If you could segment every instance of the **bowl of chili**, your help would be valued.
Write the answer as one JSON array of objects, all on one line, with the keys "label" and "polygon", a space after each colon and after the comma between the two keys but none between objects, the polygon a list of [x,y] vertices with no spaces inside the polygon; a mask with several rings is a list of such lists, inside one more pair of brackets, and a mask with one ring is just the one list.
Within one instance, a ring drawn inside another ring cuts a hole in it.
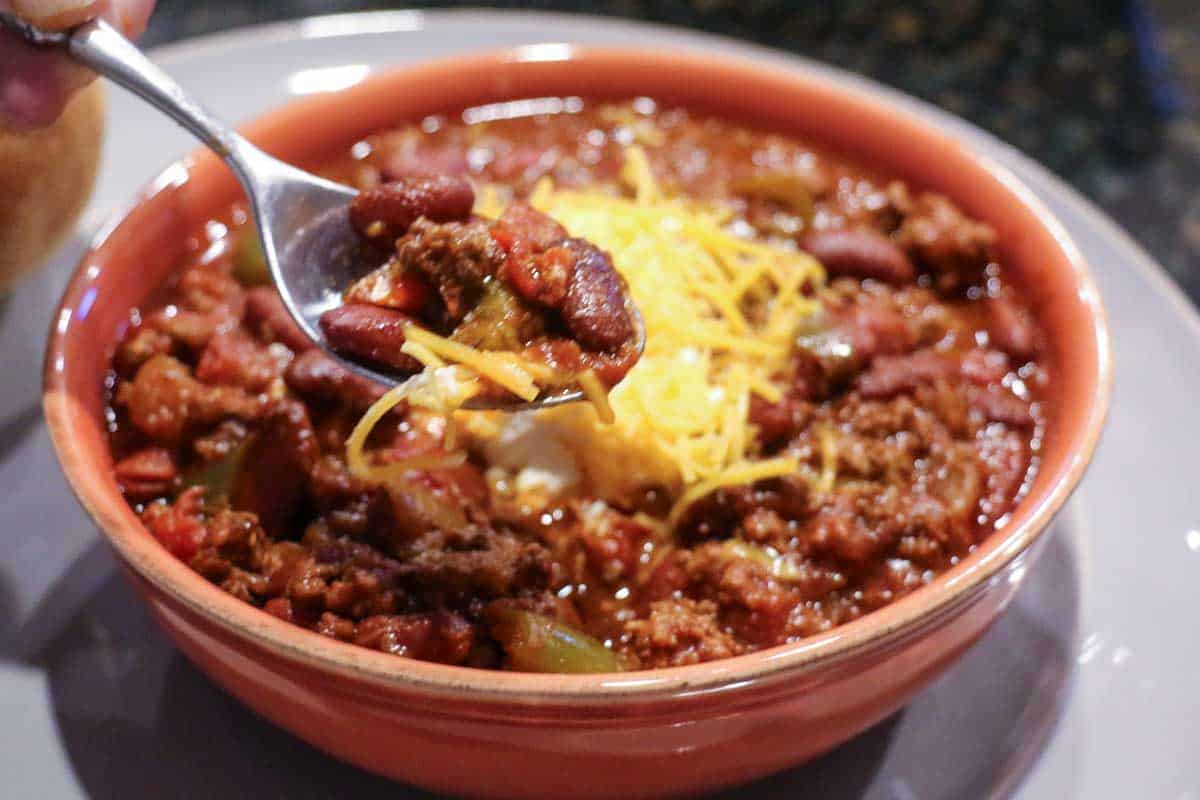
[{"label": "bowl of chili", "polygon": [[[381,398],[376,387],[335,371],[292,330],[255,269],[234,179],[205,152],[172,168],[92,247],[67,289],[47,350],[44,404],[54,444],[72,488],[114,546],[131,581],[180,650],[223,687],[269,719],[334,755],[399,780],[458,794],[520,797],[658,795],[728,786],[812,758],[886,717],[961,655],[1003,610],[1091,457],[1106,413],[1111,360],[1101,300],[1077,251],[1053,216],[1008,172],[912,114],[826,77],[680,53],[571,48],[556,62],[512,50],[409,67],[267,114],[247,133],[274,154],[360,186],[455,173],[474,184],[476,217],[508,221],[509,232],[543,214],[609,256],[647,320],[646,354],[608,398],[617,421],[606,428],[589,406],[546,423],[465,420],[455,438],[466,460],[415,467],[404,458],[451,452],[444,412],[398,418],[363,440],[375,467],[408,462],[404,484],[378,491],[350,465],[347,430]],[[418,238],[478,243],[467,216],[397,230],[380,258],[394,265]],[[414,284],[403,263],[377,274],[409,277],[365,298],[378,307],[414,287],[433,316],[450,308],[444,282]],[[555,248],[513,249],[522,236],[508,233],[477,248],[505,271]],[[698,428],[682,434],[654,418],[685,419]]]}]

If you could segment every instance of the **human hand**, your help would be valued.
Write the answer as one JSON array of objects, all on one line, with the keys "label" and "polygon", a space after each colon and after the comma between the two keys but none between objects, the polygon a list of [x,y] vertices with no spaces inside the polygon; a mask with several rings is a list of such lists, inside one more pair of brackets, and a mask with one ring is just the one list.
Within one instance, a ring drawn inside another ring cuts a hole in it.
[{"label": "human hand", "polygon": [[[8,32],[0,30],[0,129],[23,130],[46,126],[58,118],[73,93],[90,82],[94,75],[62,54],[30,47]],[[154,0],[0,0],[0,11],[10,12],[43,29],[60,30],[74,27],[98,16],[103,17],[128,36],[135,37],[143,31],[154,4]]]}]

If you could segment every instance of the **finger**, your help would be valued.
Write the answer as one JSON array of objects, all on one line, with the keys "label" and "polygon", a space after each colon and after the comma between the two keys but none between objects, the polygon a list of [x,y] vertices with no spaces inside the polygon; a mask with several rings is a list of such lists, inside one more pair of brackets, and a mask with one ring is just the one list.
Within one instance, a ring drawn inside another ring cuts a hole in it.
[{"label": "finger", "polygon": [[20,130],[41,127],[53,121],[61,111],[71,87],[70,72],[64,58],[50,53],[35,51],[8,34],[0,34],[0,63],[5,67],[0,72],[0,127]]},{"label": "finger", "polygon": [[[94,80],[94,74],[60,54],[35,50],[24,45],[12,35],[0,32],[0,109],[0,129],[26,130],[47,126],[56,119],[73,93]],[[100,13],[131,38],[143,32],[155,3],[151,0],[0,0],[0,10],[12,10],[38,26],[49,29],[72,27]]]},{"label": "finger", "polygon": [[143,33],[155,4],[154,0],[112,0],[105,16],[123,32],[127,37],[136,38]]},{"label": "finger", "polygon": [[50,30],[61,30],[79,25],[102,14],[108,8],[109,0],[9,0],[13,11],[18,15],[36,26]]}]

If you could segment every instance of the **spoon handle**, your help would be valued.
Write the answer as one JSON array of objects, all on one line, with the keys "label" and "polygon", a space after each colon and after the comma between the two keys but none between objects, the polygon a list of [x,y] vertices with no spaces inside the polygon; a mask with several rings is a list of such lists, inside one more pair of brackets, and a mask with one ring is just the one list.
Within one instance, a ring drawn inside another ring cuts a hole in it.
[{"label": "spoon handle", "polygon": [[136,94],[165,113],[186,129],[195,135],[232,166],[241,178],[247,175],[241,161],[254,148],[242,137],[212,115],[199,103],[188,95],[171,77],[147,58],[141,50],[105,21],[98,19],[64,32],[42,30],[8,13],[0,12],[0,28],[10,31],[33,46],[65,50],[73,59]]}]

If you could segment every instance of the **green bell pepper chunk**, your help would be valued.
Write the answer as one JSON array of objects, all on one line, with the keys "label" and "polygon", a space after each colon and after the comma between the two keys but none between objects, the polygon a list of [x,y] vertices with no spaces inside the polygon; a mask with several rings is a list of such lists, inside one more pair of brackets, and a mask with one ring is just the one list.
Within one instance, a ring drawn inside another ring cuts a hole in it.
[{"label": "green bell pepper chunk", "polygon": [[546,673],[596,673],[621,671],[622,667],[618,656],[599,641],[570,626],[541,615],[515,608],[504,608],[490,614],[491,633],[500,642],[508,656],[509,666],[520,671]]},{"label": "green bell pepper chunk", "polygon": [[206,502],[213,505],[221,505],[230,501],[245,466],[245,460],[255,437],[251,435],[246,437],[221,458],[197,466],[183,476],[183,489],[202,485],[206,490]]},{"label": "green bell pepper chunk", "polygon": [[811,221],[815,213],[815,204],[814,199],[804,180],[800,176],[784,172],[769,172],[747,176],[733,183],[732,188],[740,194],[765,198],[787,207],[807,224]]},{"label": "green bell pepper chunk", "polygon": [[771,549],[761,547],[736,538],[725,541],[724,546],[725,554],[730,558],[746,560],[759,565],[774,577],[786,582],[798,582],[803,580],[805,574],[793,561]]},{"label": "green bell pepper chunk", "polygon": [[271,278],[259,234],[255,225],[247,224],[238,232],[233,254],[233,277],[243,285],[249,287],[271,284]]}]

